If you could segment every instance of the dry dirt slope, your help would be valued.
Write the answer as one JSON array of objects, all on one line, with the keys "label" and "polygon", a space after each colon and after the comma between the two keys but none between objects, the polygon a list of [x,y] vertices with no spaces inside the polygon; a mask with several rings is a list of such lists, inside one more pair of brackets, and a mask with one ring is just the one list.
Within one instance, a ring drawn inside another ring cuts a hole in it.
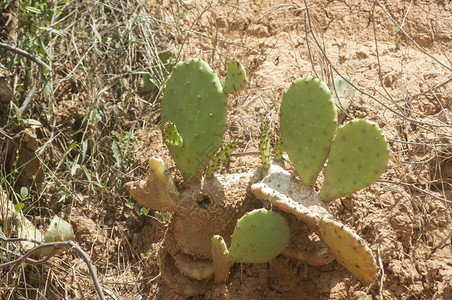
[{"label": "dry dirt slope", "polygon": [[[387,181],[401,182],[414,185],[444,199],[451,199],[450,148],[451,128],[440,124],[451,124],[452,75],[450,61],[452,45],[451,5],[444,2],[411,4],[405,1],[389,2],[379,6],[371,1],[308,1],[310,20],[305,20],[306,9],[303,2],[265,1],[261,3],[220,4],[192,3],[185,6],[189,14],[178,24],[193,30],[186,40],[174,35],[176,42],[168,44],[168,48],[177,51],[182,43],[182,57],[202,57],[224,76],[224,66],[230,56],[234,56],[246,66],[250,77],[250,88],[238,97],[231,112],[229,138],[239,138],[242,149],[257,150],[259,124],[266,116],[278,123],[277,114],[282,91],[288,87],[294,78],[306,75],[316,75],[328,83],[334,75],[333,66],[342,74],[347,75],[367,94],[358,93],[349,113],[351,117],[364,118],[377,122],[391,141],[391,162],[382,178]],[[372,249],[381,261],[384,272],[377,283],[368,290],[336,263],[322,268],[306,268],[284,258],[277,258],[267,266],[245,266],[227,285],[207,294],[207,298],[256,299],[295,299],[302,295],[307,299],[327,298],[344,299],[382,296],[387,299],[433,298],[444,299],[452,297],[452,282],[451,211],[450,204],[406,185],[386,183],[376,183],[369,188],[337,201],[330,206],[338,218],[353,228],[370,243]],[[236,158],[225,172],[249,169],[259,164],[253,157]],[[448,67],[444,67],[425,54],[411,41],[397,30],[382,7],[397,21],[417,44]],[[154,14],[170,21],[169,6],[152,6]],[[316,37],[326,56],[321,52],[310,34],[307,42],[305,22],[310,22]],[[151,155],[164,155],[171,163],[163,146],[159,144],[149,149]],[[432,123],[440,126],[427,125],[423,122]]]}]

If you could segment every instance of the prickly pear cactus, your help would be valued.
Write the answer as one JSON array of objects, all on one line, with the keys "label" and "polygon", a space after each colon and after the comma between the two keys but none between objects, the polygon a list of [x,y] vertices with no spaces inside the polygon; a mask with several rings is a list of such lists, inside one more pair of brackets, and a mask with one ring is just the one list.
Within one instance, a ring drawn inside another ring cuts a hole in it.
[{"label": "prickly pear cactus", "polygon": [[221,145],[226,126],[227,116],[227,99],[223,91],[218,77],[212,70],[207,63],[199,59],[187,59],[186,61],[177,63],[167,82],[161,106],[161,117],[162,131],[167,122],[173,122],[183,139],[184,143],[183,147],[168,146],[171,155],[186,182],[191,183],[196,182],[198,173],[205,167]]},{"label": "prickly pear cactus", "polygon": [[285,151],[284,145],[281,138],[279,138],[276,144],[275,151],[274,159],[277,160],[281,160]]},{"label": "prickly pear cactus", "polygon": [[332,96],[327,86],[318,79],[314,78],[308,77],[296,79],[294,82],[284,94],[281,105],[280,112],[280,131],[284,145],[289,157],[301,179],[305,185],[310,185],[314,184],[321,169],[327,158],[331,141],[334,136],[336,128],[337,114],[332,100]]},{"label": "prickly pear cactus", "polygon": [[342,224],[328,219],[322,219],[319,223],[319,233],[323,241],[328,245],[337,261],[357,277],[363,284],[368,285],[372,283],[376,278],[378,274],[378,269],[374,258],[371,251],[363,239]]},{"label": "prickly pear cactus", "polygon": [[223,87],[223,89],[226,94],[229,94],[243,90],[246,86],[246,72],[242,65],[237,61],[233,58],[229,61],[226,78]]},{"label": "prickly pear cactus", "polygon": [[387,166],[389,158],[389,146],[385,137],[377,125],[365,120],[354,120],[340,127],[332,144],[327,167],[325,174],[325,179],[320,194],[322,200],[328,202],[361,189],[376,181],[385,170]]},{"label": "prickly pear cactus", "polygon": [[258,209],[247,213],[243,217],[239,219],[233,233],[228,257],[231,261],[246,263],[264,263],[269,261],[278,255],[287,245],[289,238],[289,228],[287,222],[283,216],[275,212],[264,209]]},{"label": "prickly pear cactus", "polygon": [[181,147],[183,146],[183,139],[178,132],[176,127],[174,123],[172,122],[167,122],[164,127],[163,136],[164,141],[168,146]]}]

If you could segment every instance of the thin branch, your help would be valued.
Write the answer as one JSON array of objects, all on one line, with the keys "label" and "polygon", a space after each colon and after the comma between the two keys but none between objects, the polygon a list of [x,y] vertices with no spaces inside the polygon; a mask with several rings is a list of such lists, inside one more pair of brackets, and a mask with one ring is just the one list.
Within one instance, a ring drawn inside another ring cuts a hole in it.
[{"label": "thin branch", "polygon": [[19,239],[15,238],[11,239],[2,237],[0,235],[0,240],[7,242],[11,242],[24,240],[33,242],[39,244],[39,245],[27,252],[17,259],[10,261],[6,263],[0,264],[0,269],[6,267],[13,266],[9,272],[13,271],[22,263],[26,261],[31,262],[29,257],[35,253],[44,249],[52,248],[52,252],[43,259],[39,261],[34,261],[37,263],[42,263],[46,261],[52,257],[56,253],[59,248],[70,248],[74,249],[83,260],[87,266],[89,270],[91,276],[97,293],[99,297],[99,299],[104,300],[105,298],[102,288],[98,280],[97,275],[94,269],[91,261],[87,253],[76,243],[72,241],[64,241],[45,243],[41,243],[37,241],[26,239]]},{"label": "thin branch", "polygon": [[[412,123],[428,125],[435,127],[452,127],[452,124],[436,124],[422,121],[411,118],[401,113],[390,107],[375,97],[354,84],[343,76],[331,62],[322,46],[320,44],[315,34],[312,29],[311,19],[310,16],[309,9],[307,8],[306,11],[308,19],[309,30],[314,40],[326,61],[328,62],[331,67],[342,79],[348,83],[357,90],[364,95],[372,99],[396,115],[403,118]],[[306,1],[304,0],[306,7],[307,7]]]},{"label": "thin branch", "polygon": [[416,185],[403,182],[399,181],[395,181],[383,179],[379,179],[376,181],[386,183],[397,184],[405,186],[410,187],[416,190],[429,195],[437,199],[448,203],[452,203],[452,200],[448,200],[444,198],[437,196],[430,192],[421,188],[417,187]]},{"label": "thin branch", "polygon": [[51,67],[49,66],[39,58],[29,53],[28,52],[16,47],[0,42],[0,47],[13,52],[17,54],[21,55],[29,59],[48,70],[51,71]]},{"label": "thin branch", "polygon": [[406,33],[404,29],[397,23],[386,9],[380,2],[379,0],[375,0],[375,1],[382,9],[388,17],[400,30],[420,51],[431,58],[442,66],[449,70],[450,71],[452,71],[452,68],[446,65],[423,49],[420,45],[417,44],[415,40],[411,38],[411,36]]}]

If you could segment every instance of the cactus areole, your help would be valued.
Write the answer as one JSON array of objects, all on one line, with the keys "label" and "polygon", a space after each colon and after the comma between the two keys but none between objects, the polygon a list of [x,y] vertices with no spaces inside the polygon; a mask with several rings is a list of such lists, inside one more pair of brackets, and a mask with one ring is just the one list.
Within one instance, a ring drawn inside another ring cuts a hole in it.
[{"label": "cactus areole", "polygon": [[220,147],[222,142],[227,120],[227,99],[223,91],[218,77],[212,70],[207,63],[199,59],[189,59],[178,63],[175,67],[167,82],[161,105],[161,121],[162,131],[167,122],[173,122],[183,139],[184,143],[182,147],[168,145],[169,151],[185,181],[191,183],[196,182],[198,173],[205,168],[209,161]]}]

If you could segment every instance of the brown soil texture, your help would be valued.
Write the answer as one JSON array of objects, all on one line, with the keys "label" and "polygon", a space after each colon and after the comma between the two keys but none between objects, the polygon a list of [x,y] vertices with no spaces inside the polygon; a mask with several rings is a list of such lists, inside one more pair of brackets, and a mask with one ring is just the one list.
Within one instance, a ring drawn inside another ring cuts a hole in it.
[{"label": "brown soil texture", "polygon": [[[163,29],[153,34],[159,51],[169,50],[177,54],[180,60],[195,57],[205,60],[224,81],[228,59],[235,57],[247,69],[248,85],[244,91],[229,97],[228,127],[224,142],[238,141],[238,152],[254,152],[259,150],[259,128],[265,118],[278,128],[279,108],[283,93],[296,78],[309,75],[320,78],[329,85],[338,73],[348,76],[358,88],[344,123],[353,118],[363,118],[377,123],[390,142],[390,165],[379,182],[352,194],[333,201],[329,208],[336,219],[352,229],[367,242],[375,256],[380,270],[378,280],[367,287],[335,261],[322,267],[309,266],[280,255],[267,264],[234,264],[227,284],[216,284],[207,293],[189,299],[452,299],[452,62],[452,4],[448,1],[338,1],[203,1],[147,1],[147,7]],[[171,219],[159,212],[150,212],[150,217],[140,216],[137,208],[129,209],[124,203],[133,201],[124,189],[114,187],[111,193],[93,196],[89,191],[80,195],[69,204],[60,202],[61,194],[52,195],[46,202],[53,212],[70,220],[75,230],[76,240],[90,255],[101,282],[113,299],[185,299],[169,289],[159,274],[157,254]],[[133,164],[139,167],[121,177],[121,184],[129,180],[144,179],[149,156],[162,157],[168,167],[174,164],[162,139],[158,106],[142,109],[147,121],[136,127],[136,115],[120,110],[116,100],[125,96],[98,90],[107,101],[100,103],[106,125],[125,117],[124,130],[136,129]],[[62,61],[55,70],[73,76],[71,80],[63,81],[56,92],[56,123],[68,130],[79,128],[88,114],[81,103],[92,96],[85,82],[100,80],[86,77],[77,69],[64,71]],[[55,283],[49,287],[50,299],[65,299],[62,286],[70,290],[70,299],[96,298],[89,276],[68,279],[71,266],[87,274],[86,267],[73,255],[50,259],[54,275],[44,278]],[[223,174],[253,171],[261,165],[258,154],[233,156],[218,172]],[[56,157],[63,157],[64,147],[46,155],[54,173],[70,167],[57,161]],[[74,139],[87,135],[89,142],[88,148],[111,148],[111,144],[102,138],[91,146],[90,131],[74,133]],[[80,179],[73,188],[89,190],[88,183]],[[182,179],[176,168],[171,168],[177,185],[182,185]],[[389,15],[406,31],[410,38],[397,30]],[[38,135],[40,146],[46,142],[48,133]],[[84,176],[80,168],[73,176],[74,180]],[[318,190],[322,183],[322,174],[314,187]],[[46,187],[51,193],[56,187]],[[45,219],[50,212],[44,210]]]},{"label": "brown soil texture", "polygon": [[[420,113],[414,118],[425,121],[431,116],[441,118],[440,114],[450,114],[452,92],[450,80],[452,74],[419,50],[409,39],[394,33],[394,25],[382,9],[371,1],[308,1],[309,19],[305,19],[306,6],[302,3],[279,1],[252,2],[224,5],[211,5],[197,1],[191,8],[199,13],[206,10],[198,20],[193,20],[190,14],[180,25],[186,28],[193,24],[192,32],[205,32],[205,36],[194,35],[188,38],[183,51],[183,57],[199,57],[205,60],[224,78],[228,57],[234,57],[245,66],[249,77],[248,89],[237,96],[233,96],[227,141],[238,138],[241,149],[258,150],[259,125],[266,117],[278,124],[278,109],[282,94],[295,78],[312,74],[331,84],[332,71],[330,64],[340,73],[348,76],[362,90],[380,100],[387,108],[362,93],[357,93],[348,114],[355,118],[364,118],[378,124],[390,140],[391,154],[389,166],[382,178],[386,180],[407,182],[437,194],[433,182],[440,177],[447,186],[445,198],[450,199],[450,161],[450,146],[446,152],[449,156],[441,162],[437,160],[428,167],[405,162],[421,161],[435,154],[424,143],[431,143],[435,140],[450,143],[451,128],[443,129],[444,138],[431,134],[390,111],[388,107],[404,107]],[[452,245],[451,208],[449,204],[413,189],[396,184],[376,183],[367,188],[335,201],[330,205],[337,219],[352,228],[369,243],[382,268],[378,281],[370,287],[365,287],[345,269],[335,262],[323,267],[306,266],[281,256],[264,265],[236,265],[226,285],[219,285],[205,295],[205,299],[369,299],[382,297],[386,299],[446,299],[452,297]],[[443,61],[442,51],[450,52],[452,46],[451,5],[445,3],[425,4],[409,7],[408,1],[386,2],[385,7],[399,24],[405,19],[404,28],[414,41],[427,52]],[[236,172],[258,167],[260,161],[255,157],[233,157],[228,167],[220,172]],[[450,81],[435,91],[437,98],[429,94],[421,78],[430,78],[432,87]],[[447,16],[449,25],[443,23],[436,34],[432,33],[432,25],[438,15]],[[306,25],[310,23],[325,57],[309,33],[309,49],[306,39]],[[164,155],[170,163],[167,153],[159,147],[153,146],[144,150],[150,155]],[[153,6],[155,14],[165,16],[162,6]],[[168,294],[160,299],[172,299],[175,294]],[[424,141],[420,145],[402,143],[418,141]]]}]

